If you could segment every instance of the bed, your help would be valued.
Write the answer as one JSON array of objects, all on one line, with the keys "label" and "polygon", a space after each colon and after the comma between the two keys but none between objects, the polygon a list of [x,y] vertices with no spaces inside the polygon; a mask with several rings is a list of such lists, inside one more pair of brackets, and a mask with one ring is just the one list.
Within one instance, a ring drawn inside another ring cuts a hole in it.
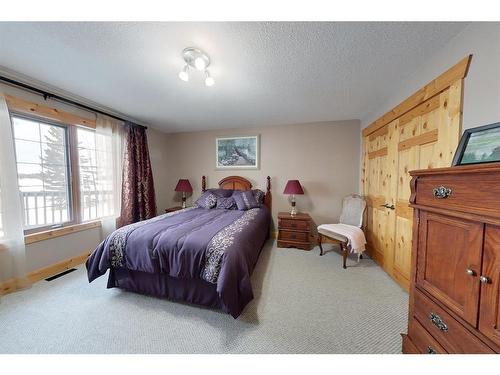
[{"label": "bed", "polygon": [[[270,177],[267,177],[266,191],[262,203],[259,207],[242,211],[231,209],[211,209],[192,207],[158,216],[154,218],[119,228],[108,236],[92,253],[86,263],[89,283],[109,271],[107,288],[117,287],[128,291],[197,304],[221,310],[237,318],[253,297],[250,277],[256,264],[262,248],[269,235],[271,216],[271,206]],[[229,196],[235,191],[245,191],[252,190],[252,184],[245,178],[238,176],[231,176],[220,180],[218,189],[206,189],[206,177],[202,176],[202,191]]]}]

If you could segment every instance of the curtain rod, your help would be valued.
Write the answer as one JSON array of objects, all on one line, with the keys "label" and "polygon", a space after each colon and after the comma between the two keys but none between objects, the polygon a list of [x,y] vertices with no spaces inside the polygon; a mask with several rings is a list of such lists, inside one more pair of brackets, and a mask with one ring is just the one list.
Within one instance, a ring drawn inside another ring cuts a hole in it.
[{"label": "curtain rod", "polygon": [[[44,100],[50,99],[50,98],[82,108],[90,111],[105,115],[124,122],[131,123],[129,120],[126,120],[119,117],[102,111],[91,107],[63,97],[29,85],[0,75],[0,80],[14,86],[20,87],[34,92],[39,94],[43,96]],[[139,124],[132,123],[133,125],[147,129],[147,127]]]}]

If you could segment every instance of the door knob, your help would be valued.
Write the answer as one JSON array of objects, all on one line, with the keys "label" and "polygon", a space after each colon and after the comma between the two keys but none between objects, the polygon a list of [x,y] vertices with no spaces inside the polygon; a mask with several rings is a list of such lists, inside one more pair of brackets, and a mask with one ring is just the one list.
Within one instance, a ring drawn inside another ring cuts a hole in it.
[{"label": "door knob", "polygon": [[490,282],[490,278],[486,276],[480,276],[479,280],[481,281],[479,282],[486,284]]},{"label": "door knob", "polygon": [[475,276],[476,272],[475,274],[475,271],[469,268],[467,269],[466,270],[466,274],[470,276]]}]

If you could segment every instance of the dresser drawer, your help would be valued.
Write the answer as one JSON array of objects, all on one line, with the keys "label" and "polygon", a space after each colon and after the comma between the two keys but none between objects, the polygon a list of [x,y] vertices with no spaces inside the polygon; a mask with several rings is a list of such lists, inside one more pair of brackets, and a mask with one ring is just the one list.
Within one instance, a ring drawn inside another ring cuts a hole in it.
[{"label": "dresser drawer", "polygon": [[300,232],[284,230],[279,230],[279,234],[278,239],[281,240],[287,240],[305,242],[309,242],[309,232]]},{"label": "dresser drawer", "polygon": [[415,291],[414,316],[418,321],[441,345],[448,353],[493,353],[493,351],[443,309],[435,303],[429,298],[417,289]]},{"label": "dresser drawer", "polygon": [[309,231],[309,220],[286,219],[280,219],[279,222],[279,229],[289,229],[298,230]]},{"label": "dresser drawer", "polygon": [[419,353],[424,354],[445,354],[447,353],[444,349],[426,330],[415,318],[411,318],[409,322],[408,334]]},{"label": "dresser drawer", "polygon": [[416,204],[431,206],[438,208],[454,210],[479,214],[488,214],[494,216],[500,216],[498,209],[498,197],[500,194],[500,179],[498,174],[455,174],[457,175],[422,176],[418,178],[416,186]]}]

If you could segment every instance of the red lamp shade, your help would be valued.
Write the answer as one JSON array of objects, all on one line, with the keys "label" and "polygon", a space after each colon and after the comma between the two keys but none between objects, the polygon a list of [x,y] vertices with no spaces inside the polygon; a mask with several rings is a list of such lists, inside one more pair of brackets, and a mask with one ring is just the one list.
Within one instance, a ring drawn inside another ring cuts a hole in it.
[{"label": "red lamp shade", "polygon": [[304,194],[304,192],[300,183],[299,180],[289,180],[284,190],[284,194]]},{"label": "red lamp shade", "polygon": [[188,179],[179,179],[179,180],[176,186],[175,191],[180,192],[192,192],[193,190],[191,185]]}]

